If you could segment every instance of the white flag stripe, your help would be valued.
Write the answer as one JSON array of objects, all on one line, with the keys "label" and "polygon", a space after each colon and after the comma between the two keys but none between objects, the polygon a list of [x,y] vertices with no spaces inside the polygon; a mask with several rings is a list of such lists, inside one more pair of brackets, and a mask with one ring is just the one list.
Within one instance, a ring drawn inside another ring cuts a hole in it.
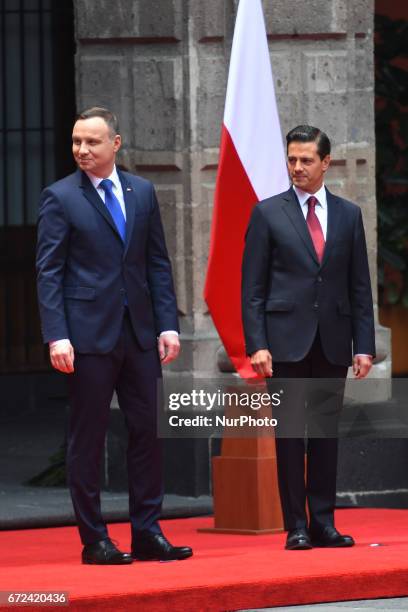
[{"label": "white flag stripe", "polygon": [[230,63],[224,118],[224,122],[258,199],[261,200],[288,189],[289,184],[279,119],[277,108],[261,0],[240,0],[235,27]]}]

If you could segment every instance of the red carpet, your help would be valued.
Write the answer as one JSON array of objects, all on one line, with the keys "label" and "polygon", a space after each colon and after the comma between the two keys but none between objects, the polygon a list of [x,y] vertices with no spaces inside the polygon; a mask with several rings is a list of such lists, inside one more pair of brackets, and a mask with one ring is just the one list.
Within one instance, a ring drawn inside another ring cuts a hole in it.
[{"label": "red carpet", "polygon": [[[284,534],[260,536],[229,536],[197,533],[197,528],[212,525],[211,518],[196,518],[161,522],[166,534],[174,544],[193,545],[195,553],[192,558],[181,562],[136,562],[129,566],[116,567],[82,566],[79,561],[81,547],[75,528],[57,528],[0,532],[0,591],[69,591],[70,610],[151,611],[220,611],[271,606],[408,595],[408,510],[351,509],[337,511],[337,525],[340,530],[355,537],[357,545],[351,549],[298,551],[283,551]],[[129,546],[128,525],[117,524],[110,527],[111,537],[119,541],[124,550]],[[371,543],[382,543],[377,547],[370,547]]]}]

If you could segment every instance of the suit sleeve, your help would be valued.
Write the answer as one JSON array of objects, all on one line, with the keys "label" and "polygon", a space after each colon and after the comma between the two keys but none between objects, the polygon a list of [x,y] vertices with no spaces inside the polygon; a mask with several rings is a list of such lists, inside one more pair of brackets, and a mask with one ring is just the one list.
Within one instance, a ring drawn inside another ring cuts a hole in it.
[{"label": "suit sleeve", "polygon": [[158,202],[154,188],[152,185],[151,200],[151,210],[149,222],[149,232],[147,244],[147,279],[152,301],[157,333],[160,334],[162,331],[171,330],[179,331],[177,309],[177,305],[172,276],[171,263],[168,255]]},{"label": "suit sleeve", "polygon": [[249,356],[258,350],[268,348],[265,317],[265,303],[268,290],[268,281],[270,266],[271,250],[270,237],[268,226],[258,206],[253,209],[246,235],[242,266],[242,316],[246,348],[246,352]]},{"label": "suit sleeve", "polygon": [[69,224],[62,206],[56,195],[51,190],[45,189],[41,196],[39,210],[36,265],[37,269],[37,288],[43,340],[47,343],[53,340],[65,339],[69,338],[64,306],[63,293],[63,281],[69,238]]},{"label": "suit sleeve", "polygon": [[349,292],[351,305],[352,321],[353,349],[353,354],[368,354],[374,357],[376,352],[375,343],[375,333],[372,294],[369,270],[366,242],[361,210],[359,209],[354,229],[353,242],[353,250],[350,265],[350,283]]}]

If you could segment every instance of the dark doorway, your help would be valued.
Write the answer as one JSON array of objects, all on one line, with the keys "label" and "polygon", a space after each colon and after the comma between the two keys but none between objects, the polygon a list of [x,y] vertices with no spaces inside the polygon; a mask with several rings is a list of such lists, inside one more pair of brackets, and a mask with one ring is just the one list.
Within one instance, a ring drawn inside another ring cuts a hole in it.
[{"label": "dark doorway", "polygon": [[0,493],[3,500],[12,499],[9,491],[26,483],[45,468],[65,439],[65,383],[63,376],[51,371],[47,351],[42,342],[37,304],[35,262],[36,226],[39,195],[43,187],[73,170],[70,148],[72,119],[75,113],[74,68],[75,46],[73,0],[0,0],[0,379]]},{"label": "dark doorway", "polygon": [[42,188],[73,169],[70,151],[70,132],[75,111],[74,72],[74,24],[72,0],[0,0],[0,144],[1,150],[0,173],[0,373],[34,372],[48,369],[48,359],[41,338],[37,306],[34,265],[38,198]]}]

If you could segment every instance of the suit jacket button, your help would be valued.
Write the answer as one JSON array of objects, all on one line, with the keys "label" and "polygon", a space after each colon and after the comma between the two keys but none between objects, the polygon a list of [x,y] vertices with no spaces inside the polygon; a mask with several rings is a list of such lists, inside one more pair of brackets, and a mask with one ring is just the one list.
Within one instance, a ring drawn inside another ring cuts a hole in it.
[{"label": "suit jacket button", "polygon": [[318,276],[317,278],[318,282],[322,282],[322,280],[323,280],[321,276]]},{"label": "suit jacket button", "polygon": [[314,304],[314,309],[318,309],[319,305],[316,301]]}]

